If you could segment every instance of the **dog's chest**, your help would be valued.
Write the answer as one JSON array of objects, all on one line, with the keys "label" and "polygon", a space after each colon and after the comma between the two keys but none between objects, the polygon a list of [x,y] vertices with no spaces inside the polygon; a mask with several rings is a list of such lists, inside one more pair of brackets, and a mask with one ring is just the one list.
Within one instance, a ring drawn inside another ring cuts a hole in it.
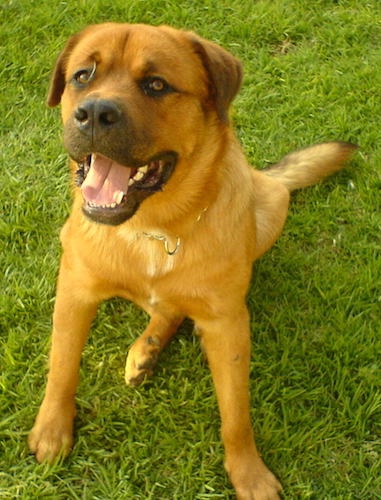
[{"label": "dog's chest", "polygon": [[167,254],[164,250],[162,242],[149,240],[150,241],[142,242],[141,246],[145,249],[141,254],[145,257],[141,263],[142,271],[147,277],[152,279],[159,278],[171,272],[175,268],[176,260],[176,256]]},{"label": "dog's chest", "polygon": [[176,247],[176,240],[156,232],[145,232],[134,234],[123,232],[121,235],[126,246],[126,251],[130,258],[130,264],[129,268],[132,273],[144,280],[154,280],[162,277],[173,271],[177,263],[177,255],[170,250]]},{"label": "dog's chest", "polygon": [[[164,246],[163,241],[147,237],[143,235],[139,235],[135,238],[125,238],[126,249],[125,253],[128,264],[119,274],[121,290],[121,295],[134,302],[151,314],[169,300],[168,294],[168,290],[173,288],[173,276],[177,269],[179,255],[171,255],[166,252]],[[117,268],[121,267],[119,261]]]}]

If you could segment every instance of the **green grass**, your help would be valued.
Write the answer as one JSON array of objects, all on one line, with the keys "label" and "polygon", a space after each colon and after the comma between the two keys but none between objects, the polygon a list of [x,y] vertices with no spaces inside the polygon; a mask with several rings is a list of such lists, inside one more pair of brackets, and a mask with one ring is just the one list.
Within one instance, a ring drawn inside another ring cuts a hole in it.
[{"label": "green grass", "polygon": [[354,141],[362,148],[347,170],[322,185],[295,194],[285,232],[278,245],[257,264],[248,301],[252,315],[253,349],[251,389],[253,418],[258,442],[266,461],[282,481],[287,499],[381,499],[381,435],[380,310],[381,300],[380,221],[381,9],[379,0],[305,1],[195,0],[127,0],[99,1],[3,0],[0,7],[1,216],[0,221],[1,294],[0,299],[0,497],[6,499],[230,499],[234,493],[223,472],[218,413],[210,377],[188,323],[162,356],[154,378],[140,389],[127,388],[122,379],[127,348],[146,325],[146,316],[131,305],[116,299],[102,306],[83,357],[76,426],[76,445],[70,459],[53,467],[37,465],[26,449],[26,439],[43,393],[55,283],[60,251],[58,233],[70,207],[66,160],[60,138],[59,111],[47,109],[43,104],[54,59],[68,35],[89,23],[110,20],[171,24],[193,30],[224,45],[245,63],[245,82],[232,111],[238,134],[252,163],[262,166],[275,161],[288,151],[311,143],[333,139]]}]

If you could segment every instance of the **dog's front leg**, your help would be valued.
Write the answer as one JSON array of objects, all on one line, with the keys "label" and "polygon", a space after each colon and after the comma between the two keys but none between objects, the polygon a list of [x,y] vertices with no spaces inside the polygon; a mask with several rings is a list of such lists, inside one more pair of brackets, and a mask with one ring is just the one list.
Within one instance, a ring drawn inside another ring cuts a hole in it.
[{"label": "dog's front leg", "polygon": [[146,329],[138,339],[134,343],[131,347],[127,358],[125,372],[125,380],[128,385],[137,386],[153,373],[153,370],[157,362],[159,355],[170,340],[183,320],[183,316],[173,315],[165,315],[154,311],[151,315],[151,319]]},{"label": "dog's front leg", "polygon": [[52,461],[59,456],[65,456],[70,452],[73,441],[73,422],[75,414],[75,396],[79,375],[79,368],[81,353],[93,318],[96,312],[97,304],[91,297],[86,289],[75,286],[78,278],[74,272],[62,259],[57,291],[53,322],[52,342],[50,356],[50,364],[46,392],[33,428],[28,439],[30,450],[35,453],[38,461]]},{"label": "dog's front leg", "polygon": [[243,305],[240,311],[229,317],[197,322],[203,344],[211,371],[216,391],[221,417],[221,428],[223,441],[225,449],[225,467],[237,494],[238,500],[274,500],[279,498],[278,493],[281,487],[274,475],[267,469],[260,457],[256,447],[250,421],[249,396],[250,335],[248,314],[246,309]]}]

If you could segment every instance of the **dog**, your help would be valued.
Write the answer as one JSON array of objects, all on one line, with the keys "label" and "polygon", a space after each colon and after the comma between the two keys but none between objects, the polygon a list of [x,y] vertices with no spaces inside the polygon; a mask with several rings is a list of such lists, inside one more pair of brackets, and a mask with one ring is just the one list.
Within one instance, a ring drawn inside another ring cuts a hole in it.
[{"label": "dog", "polygon": [[268,250],[280,236],[286,219],[291,191],[311,185],[338,171],[351,156],[357,146],[343,142],[331,142],[314,145],[288,155],[275,166],[259,171],[249,166],[230,124],[228,107],[241,87],[242,64],[223,48],[194,34],[165,26],[107,23],[90,26],[70,38],[56,62],[47,101],[51,108],[61,103],[65,147],[69,155],[73,182],[73,205],[71,213],[61,232],[63,250],[57,286],[49,370],[45,395],[29,439],[29,446],[39,462],[54,460],[69,453],[73,444],[73,422],[75,415],[75,399],[81,353],[98,306],[103,300],[116,296],[133,301],[151,315],[147,328],[131,347],[126,361],[125,381],[135,387],[151,374],[160,354],[186,316],[193,320],[207,358],[215,387],[221,418],[221,431],[225,452],[225,467],[239,500],[277,499],[281,490],[278,480],[262,461],[256,446],[249,414],[249,377],[250,343],[249,316],[245,301],[254,262]]}]

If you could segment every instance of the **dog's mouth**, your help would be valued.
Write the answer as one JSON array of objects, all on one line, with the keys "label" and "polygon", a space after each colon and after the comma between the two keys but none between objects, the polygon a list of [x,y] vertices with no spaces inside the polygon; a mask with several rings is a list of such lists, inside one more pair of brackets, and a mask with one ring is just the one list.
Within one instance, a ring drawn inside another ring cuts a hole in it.
[{"label": "dog's mouth", "polygon": [[134,214],[143,200],[158,191],[162,190],[169,179],[177,163],[177,152],[166,152],[156,155],[140,167],[128,167],[98,153],[89,154],[82,161],[77,163],[76,182],[80,187],[84,201],[83,210],[86,216],[97,222],[112,225],[118,225],[127,220]]}]

